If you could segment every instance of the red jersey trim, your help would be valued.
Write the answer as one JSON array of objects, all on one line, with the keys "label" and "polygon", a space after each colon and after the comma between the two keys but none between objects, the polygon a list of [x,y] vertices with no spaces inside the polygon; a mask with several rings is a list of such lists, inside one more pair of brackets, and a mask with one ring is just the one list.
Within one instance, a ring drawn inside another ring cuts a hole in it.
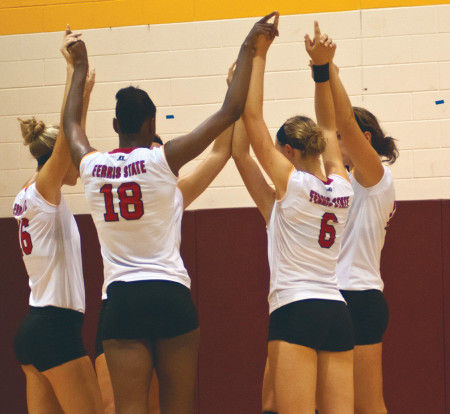
[{"label": "red jersey trim", "polygon": [[135,150],[141,148],[139,147],[136,147],[132,148],[120,148],[113,150],[109,152],[108,153],[108,154],[123,153],[129,154],[130,153]]},{"label": "red jersey trim", "polygon": [[319,180],[324,184],[326,185],[330,185],[333,181],[334,180],[329,177],[328,176],[326,181],[324,181],[318,177],[313,174],[309,173],[305,171],[305,173],[309,174],[313,176]]}]

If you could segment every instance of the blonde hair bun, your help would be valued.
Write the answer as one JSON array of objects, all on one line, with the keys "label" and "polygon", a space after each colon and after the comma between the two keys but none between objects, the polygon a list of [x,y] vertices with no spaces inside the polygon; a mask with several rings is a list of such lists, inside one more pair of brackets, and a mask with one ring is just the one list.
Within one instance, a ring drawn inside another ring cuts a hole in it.
[{"label": "blonde hair bun", "polygon": [[30,145],[34,141],[38,140],[40,135],[45,129],[45,124],[43,121],[39,121],[34,117],[24,120],[18,119],[20,123],[22,135],[24,139],[24,145]]},{"label": "blonde hair bun", "polygon": [[44,122],[33,117],[25,120],[18,118],[19,124],[20,122],[21,131],[24,141],[24,145],[28,145],[31,153],[34,158],[38,159],[45,155],[51,154],[57,138],[59,130],[59,126],[46,126]]}]

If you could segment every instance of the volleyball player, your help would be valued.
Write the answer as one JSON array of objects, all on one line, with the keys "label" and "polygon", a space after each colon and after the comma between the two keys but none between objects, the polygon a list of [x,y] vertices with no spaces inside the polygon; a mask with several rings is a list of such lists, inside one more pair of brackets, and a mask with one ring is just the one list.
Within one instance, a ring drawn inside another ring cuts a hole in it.
[{"label": "volleyball player", "polygon": [[148,388],[154,366],[156,370],[160,386],[160,403],[162,413],[192,413],[194,406],[194,388],[199,334],[197,315],[189,291],[190,281],[179,254],[177,239],[180,230],[174,207],[178,171],[183,165],[197,156],[221,133],[238,119],[244,108],[251,71],[255,43],[260,36],[271,37],[276,35],[275,25],[267,23],[273,13],[259,21],[251,30],[240,50],[235,76],[229,87],[222,108],[189,134],[175,139],[159,148],[149,149],[155,134],[155,107],[146,93],[136,88],[126,88],[118,91],[114,126],[119,135],[119,149],[105,154],[96,152],[90,145],[84,132],[80,127],[81,97],[87,65],[87,53],[83,42],[79,41],[71,47],[75,69],[64,115],[64,126],[74,164],[79,167],[87,198],[97,229],[102,249],[108,300],[103,332],[103,344],[113,387],[117,413],[147,414]]},{"label": "volleyball player", "polygon": [[354,368],[355,414],[387,413],[383,395],[382,366],[382,337],[387,327],[389,315],[388,309],[383,293],[384,286],[380,273],[380,256],[384,243],[387,225],[395,210],[395,191],[391,172],[382,162],[394,163],[399,154],[393,138],[385,136],[375,116],[366,109],[352,106],[334,65],[330,61],[330,82],[344,163],[350,167],[350,178],[354,193],[354,200],[350,210],[337,267],[337,274],[339,286],[351,313],[355,335]]},{"label": "volleyball player", "polygon": [[[31,118],[20,122],[25,143],[38,163],[37,171],[15,199],[13,213],[19,224],[19,239],[24,261],[30,280],[30,311],[20,326],[15,339],[15,353],[26,375],[28,413],[102,413],[100,392],[93,367],[82,343],[81,331],[85,308],[85,298],[79,234],[75,220],[61,193],[62,184],[75,185],[79,174],[71,161],[62,126],[47,126],[41,121]],[[72,77],[73,65],[67,48],[78,40],[80,35],[72,33],[67,26],[61,51],[67,62],[67,80],[63,103],[63,108]],[[84,130],[86,113],[90,94],[94,84],[93,72],[86,85],[82,99],[83,111],[81,126]]]},{"label": "volleyball player", "polygon": [[[268,255],[271,274],[269,300],[270,319],[268,352],[271,371],[274,377],[276,399],[279,412],[283,414],[313,413],[317,404],[320,414],[353,413],[353,336],[349,312],[338,289],[335,271],[343,230],[353,192],[338,147],[335,126],[324,113],[333,113],[332,102],[317,113],[321,130],[309,118],[298,116],[288,119],[278,131],[275,147],[262,116],[264,70],[267,51],[271,41],[260,37],[256,49],[250,87],[243,118],[250,142],[258,159],[275,186],[275,191],[271,193],[265,185],[260,193],[255,186],[252,196],[261,198],[256,202],[266,220],[268,236]],[[316,86],[316,95],[330,93],[326,65],[334,53],[334,48],[325,48],[319,41],[321,35],[317,29],[313,41],[306,41],[306,48],[314,63]],[[321,172],[319,155],[323,158],[326,175]]]},{"label": "volleyball player", "polygon": [[[178,180],[174,203],[175,220],[180,223],[179,228],[181,231],[181,221],[183,212],[210,184],[224,167],[231,156],[231,139],[233,127],[229,127],[215,139],[212,149],[205,159],[195,169]],[[99,323],[96,342],[96,359],[95,363],[97,375],[99,379],[105,410],[104,414],[113,414],[115,413],[113,392],[103,348],[101,337],[102,322],[106,311],[107,301],[106,292],[104,292],[101,310],[99,318]],[[148,414],[160,414],[159,397],[159,385],[157,376],[152,377],[149,391]],[[150,148],[156,148],[164,144],[159,136],[156,135]],[[177,245],[180,246],[181,240],[181,232],[177,232]]]}]

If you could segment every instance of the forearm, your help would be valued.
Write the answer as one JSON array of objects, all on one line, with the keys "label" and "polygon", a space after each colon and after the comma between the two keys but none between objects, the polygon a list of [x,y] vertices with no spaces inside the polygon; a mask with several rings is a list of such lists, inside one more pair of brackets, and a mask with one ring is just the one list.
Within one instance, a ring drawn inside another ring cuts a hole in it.
[{"label": "forearm", "polygon": [[83,107],[83,94],[87,71],[87,64],[80,64],[75,66],[72,81],[67,100],[64,112],[63,120],[64,132],[69,145],[72,160],[77,167],[79,166],[79,162],[83,151],[83,144],[79,141],[80,130],[82,130],[81,123]]},{"label": "forearm", "polygon": [[244,110],[246,100],[252,71],[253,55],[253,48],[246,40],[242,45],[239,53],[233,78],[230,84],[224,101],[223,108],[224,112],[231,114],[232,122],[234,122],[238,120]]},{"label": "forearm", "polygon": [[[71,85],[72,78],[74,70],[72,65],[68,63],[67,68],[67,72],[66,81],[62,104],[61,108],[60,121],[60,131],[58,135],[53,152],[56,156],[61,157],[65,157],[70,158],[69,151],[66,140],[64,135],[63,124],[63,117],[68,95]],[[63,159],[61,159],[61,164],[66,166],[68,168],[69,164]]]},{"label": "forearm", "polygon": [[72,80],[65,108],[63,119],[64,130],[68,139],[70,140],[70,128],[76,125],[81,126],[81,122],[83,110],[83,94],[87,71],[88,68],[86,64],[80,64],[75,67],[73,73]]},{"label": "forearm", "polygon": [[332,92],[331,94],[330,81],[324,82],[315,82],[315,111],[318,125],[322,128],[329,130],[336,131],[336,123],[334,106]]},{"label": "forearm", "polygon": [[336,123],[338,130],[343,131],[348,128],[349,124],[356,122],[354,118],[353,109],[351,102],[345,89],[338,75],[336,68],[334,64],[330,64],[330,85],[335,109]]},{"label": "forearm", "polygon": [[250,86],[247,98],[244,112],[243,117],[248,119],[249,118],[263,117],[263,107],[264,85],[264,77],[266,61],[266,55],[256,55],[253,59],[253,63],[252,74],[250,82]]},{"label": "forearm", "polygon": [[83,107],[81,121],[81,126],[84,131],[86,131],[86,123],[88,110],[90,99],[90,92],[83,97]]}]

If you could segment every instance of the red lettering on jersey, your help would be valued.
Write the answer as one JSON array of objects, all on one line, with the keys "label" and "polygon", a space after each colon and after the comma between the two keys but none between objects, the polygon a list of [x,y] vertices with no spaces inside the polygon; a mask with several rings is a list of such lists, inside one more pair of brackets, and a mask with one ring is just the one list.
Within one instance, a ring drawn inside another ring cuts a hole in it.
[{"label": "red lettering on jersey", "polygon": [[114,167],[107,167],[107,174],[106,178],[110,179],[112,178],[113,168]]},{"label": "red lettering on jersey", "polygon": [[101,172],[100,176],[101,178],[105,178],[106,177],[107,167],[108,166],[102,165],[101,168]]},{"label": "red lettering on jersey", "polygon": [[131,168],[132,174],[130,175],[135,175],[139,173],[137,172],[136,167],[136,162],[135,162],[131,164]]},{"label": "red lettering on jersey", "polygon": [[97,175],[95,174],[98,166],[99,165],[95,165],[92,171],[92,176],[94,177]]},{"label": "red lettering on jersey", "polygon": [[145,168],[145,161],[141,160],[140,163],[141,172],[144,173],[146,173],[147,172]]}]

